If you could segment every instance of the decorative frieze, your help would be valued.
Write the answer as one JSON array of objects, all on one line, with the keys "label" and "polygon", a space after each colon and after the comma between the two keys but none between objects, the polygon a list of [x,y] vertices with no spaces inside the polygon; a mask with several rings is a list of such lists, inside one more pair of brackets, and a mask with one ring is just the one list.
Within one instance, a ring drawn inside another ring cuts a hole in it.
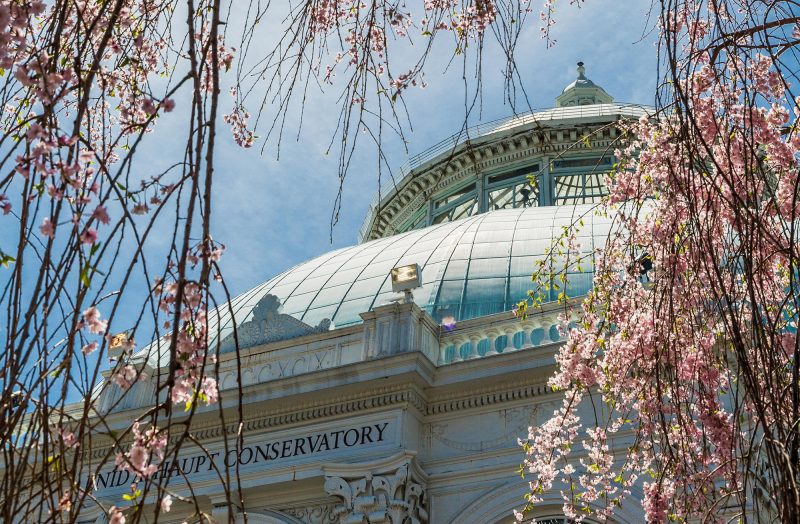
[{"label": "decorative frieze", "polygon": [[339,520],[338,516],[335,512],[335,504],[331,503],[310,506],[282,509],[281,512],[292,517],[305,524],[338,524]]}]

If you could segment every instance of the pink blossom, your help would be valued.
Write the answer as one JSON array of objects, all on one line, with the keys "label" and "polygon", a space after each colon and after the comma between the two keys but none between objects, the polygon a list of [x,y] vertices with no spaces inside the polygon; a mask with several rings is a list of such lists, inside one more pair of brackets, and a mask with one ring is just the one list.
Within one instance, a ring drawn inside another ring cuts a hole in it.
[{"label": "pink blossom", "polygon": [[219,395],[217,381],[213,378],[207,376],[202,379],[201,391],[204,395],[206,399],[206,404],[212,404],[218,402]]},{"label": "pink blossom", "polygon": [[154,115],[157,111],[156,107],[152,99],[146,98],[142,103],[142,108],[145,113],[150,116]]},{"label": "pink blossom", "polygon": [[148,478],[158,471],[159,463],[164,459],[164,450],[167,445],[167,438],[166,433],[153,426],[145,432],[141,432],[139,421],[135,421],[131,429],[135,439],[126,453],[118,453],[115,462],[118,467],[132,472],[142,477]]},{"label": "pink blossom", "polygon": [[97,350],[98,345],[97,342],[91,342],[91,343],[84,345],[82,349],[82,353],[87,356]]},{"label": "pink blossom", "polygon": [[109,524],[125,524],[126,520],[125,516],[123,515],[122,510],[116,507],[117,506],[112,506],[109,510]]},{"label": "pink blossom", "polygon": [[657,523],[666,521],[670,500],[674,493],[674,487],[671,482],[664,480],[658,482],[644,483],[644,497],[642,505],[645,512],[645,516],[648,523]]},{"label": "pink blossom", "polygon": [[65,447],[70,448],[77,447],[79,444],[77,438],[73,432],[67,431],[62,428],[59,432],[63,443]]},{"label": "pink blossom", "polygon": [[10,214],[12,208],[11,204],[8,200],[6,194],[0,193],[0,208],[3,212],[4,216]]},{"label": "pink blossom", "polygon": [[95,209],[92,216],[100,222],[104,224],[109,224],[110,220],[109,216],[105,207],[106,206],[98,205]]},{"label": "pink blossom", "polygon": [[70,491],[68,489],[62,496],[59,501],[58,507],[59,511],[66,512],[70,512],[72,507],[70,495]]},{"label": "pink blossom", "polygon": [[49,217],[45,217],[41,226],[40,227],[40,231],[45,237],[53,239],[55,235],[55,228]]},{"label": "pink blossom", "polygon": [[79,238],[81,242],[88,245],[94,244],[97,240],[98,236],[97,231],[93,228],[86,228]]},{"label": "pink blossom", "polygon": [[137,376],[137,370],[131,365],[125,365],[115,373],[112,377],[115,383],[122,389],[128,389],[135,383]]},{"label": "pink blossom", "polygon": [[162,108],[163,106],[165,112],[170,112],[174,109],[175,105],[174,99],[166,98],[162,101]]},{"label": "pink blossom", "polygon": [[86,327],[89,329],[90,333],[101,334],[105,332],[107,328],[107,321],[101,320],[99,311],[93,306],[86,309],[82,314],[83,321]]},{"label": "pink blossom", "polygon": [[172,506],[173,500],[171,496],[167,494],[161,499],[160,503],[160,507],[162,511],[166,513],[170,511]]}]

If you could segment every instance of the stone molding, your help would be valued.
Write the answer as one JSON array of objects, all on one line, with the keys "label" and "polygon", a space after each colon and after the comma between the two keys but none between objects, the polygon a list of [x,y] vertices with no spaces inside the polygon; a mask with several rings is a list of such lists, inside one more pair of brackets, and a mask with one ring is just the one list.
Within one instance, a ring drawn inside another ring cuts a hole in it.
[{"label": "stone molding", "polygon": [[427,477],[415,461],[413,452],[404,452],[391,457],[370,462],[355,464],[334,464],[322,467],[325,474],[325,491],[339,500],[334,510],[341,524],[383,523],[392,524],[421,524],[429,522],[426,495]]},{"label": "stone molding", "polygon": [[[292,408],[277,410],[251,410],[251,415],[243,421],[241,431],[246,432],[255,431],[330,418],[337,416],[356,414],[365,411],[411,405],[423,414],[426,405],[423,396],[412,386],[401,384],[395,386],[372,389],[361,394],[342,396],[336,402],[322,401],[296,405]],[[199,441],[207,441],[222,438],[227,432],[228,436],[236,435],[240,427],[235,423],[229,423],[225,426],[218,424],[216,419],[205,421],[195,419],[192,426],[192,437]],[[107,456],[110,450],[97,448],[91,452],[91,458],[96,459]]]}]

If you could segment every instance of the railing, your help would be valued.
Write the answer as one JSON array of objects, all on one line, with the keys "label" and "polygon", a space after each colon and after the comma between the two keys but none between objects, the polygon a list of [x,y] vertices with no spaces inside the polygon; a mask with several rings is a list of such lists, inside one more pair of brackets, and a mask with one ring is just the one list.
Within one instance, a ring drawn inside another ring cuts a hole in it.
[{"label": "railing", "polygon": [[526,113],[502,118],[468,127],[435,144],[417,155],[409,157],[397,171],[401,180],[381,197],[382,190],[372,199],[358,234],[358,243],[365,241],[381,203],[387,201],[410,180],[414,171],[421,166],[444,153],[451,152],[462,143],[494,133],[537,122],[595,117],[622,116],[638,118],[653,112],[651,107],[633,104],[596,104],[594,105],[554,108],[543,110],[536,110]]}]

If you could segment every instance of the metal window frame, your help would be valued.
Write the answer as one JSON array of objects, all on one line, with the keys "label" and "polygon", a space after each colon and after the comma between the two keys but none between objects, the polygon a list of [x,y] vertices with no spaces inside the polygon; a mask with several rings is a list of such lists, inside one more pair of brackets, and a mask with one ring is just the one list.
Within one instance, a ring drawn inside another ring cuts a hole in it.
[{"label": "metal window frame", "polygon": [[[607,189],[598,194],[587,194],[587,175],[602,175],[611,172],[616,161],[615,155],[607,154],[603,154],[599,156],[595,153],[593,156],[587,154],[574,156],[553,158],[548,163],[548,167],[550,186],[550,205],[569,205],[586,203],[586,199],[593,199],[600,198],[607,194]],[[580,176],[580,193],[574,196],[562,197],[556,196],[557,179],[561,177],[576,176]],[[610,159],[609,163],[599,163],[592,167],[569,167],[555,168],[555,162],[562,160],[580,160],[582,159]]]},{"label": "metal window frame", "polygon": [[[482,213],[481,208],[478,190],[480,185],[473,179],[457,186],[439,195],[432,200],[428,225],[434,225],[437,217],[451,212],[456,207],[470,200],[476,201],[478,205],[477,214]],[[471,185],[475,185],[474,189],[466,193],[457,199],[442,206],[437,208],[436,203],[462,190]],[[444,222],[450,222],[450,219]]]},{"label": "metal window frame", "polygon": [[[489,206],[489,193],[494,190],[516,186],[530,175],[532,170],[537,172],[538,184],[537,205],[540,206],[548,205],[543,197],[545,188],[542,183],[546,176],[547,172],[545,158],[538,158],[534,160],[521,165],[516,165],[509,169],[497,170],[486,173],[481,177],[482,187],[481,209],[480,212],[485,212],[490,211]],[[514,173],[519,172],[518,176],[497,182],[489,182],[489,177]]]}]

